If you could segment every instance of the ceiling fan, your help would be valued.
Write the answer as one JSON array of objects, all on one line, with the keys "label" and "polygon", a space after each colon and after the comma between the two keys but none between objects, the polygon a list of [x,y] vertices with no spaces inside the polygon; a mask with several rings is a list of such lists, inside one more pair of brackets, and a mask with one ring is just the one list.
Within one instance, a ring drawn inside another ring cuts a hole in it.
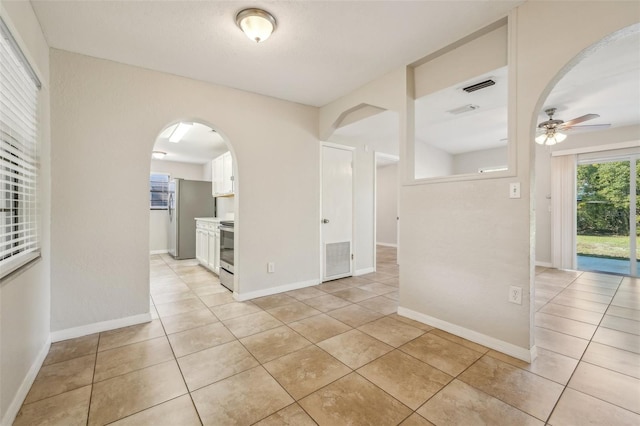
[{"label": "ceiling fan", "polygon": [[553,118],[553,116],[556,112],[556,108],[550,108],[545,110],[545,112],[549,117],[549,119],[538,124],[538,135],[535,139],[536,143],[543,145],[554,145],[563,141],[566,139],[567,135],[562,132],[578,129],[593,130],[601,128],[606,128],[610,126],[609,124],[583,125],[577,126],[577,124],[600,117],[598,114],[587,114],[565,122],[565,121]]}]

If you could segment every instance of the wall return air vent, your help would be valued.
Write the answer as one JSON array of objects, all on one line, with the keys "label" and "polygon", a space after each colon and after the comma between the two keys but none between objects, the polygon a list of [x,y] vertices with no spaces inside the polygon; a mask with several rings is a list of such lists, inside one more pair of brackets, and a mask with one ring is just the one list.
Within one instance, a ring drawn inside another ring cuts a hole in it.
[{"label": "wall return air vent", "polygon": [[468,93],[469,93],[492,86],[496,84],[494,80],[490,79],[483,81],[463,88],[462,90]]}]

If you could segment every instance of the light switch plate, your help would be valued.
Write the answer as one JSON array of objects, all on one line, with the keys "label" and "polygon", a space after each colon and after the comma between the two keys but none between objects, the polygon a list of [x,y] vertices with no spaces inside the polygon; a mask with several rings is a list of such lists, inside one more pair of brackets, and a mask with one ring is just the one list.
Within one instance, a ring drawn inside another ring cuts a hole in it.
[{"label": "light switch plate", "polygon": [[514,183],[510,183],[509,190],[509,194],[510,198],[520,198],[520,185],[519,181]]}]

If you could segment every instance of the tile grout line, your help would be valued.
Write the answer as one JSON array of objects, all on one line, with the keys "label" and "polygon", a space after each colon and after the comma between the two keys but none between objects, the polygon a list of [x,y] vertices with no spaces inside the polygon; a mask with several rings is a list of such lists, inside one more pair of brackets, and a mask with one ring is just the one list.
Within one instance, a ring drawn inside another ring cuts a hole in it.
[{"label": "tile grout line", "polygon": [[94,365],[92,377],[91,382],[91,391],[88,405],[87,410],[87,415],[86,426],[90,425],[89,424],[89,417],[91,410],[91,405],[93,400],[94,386],[95,374],[97,365],[97,361],[101,336],[102,333],[98,333],[98,340],[96,344],[96,352],[94,361]]}]

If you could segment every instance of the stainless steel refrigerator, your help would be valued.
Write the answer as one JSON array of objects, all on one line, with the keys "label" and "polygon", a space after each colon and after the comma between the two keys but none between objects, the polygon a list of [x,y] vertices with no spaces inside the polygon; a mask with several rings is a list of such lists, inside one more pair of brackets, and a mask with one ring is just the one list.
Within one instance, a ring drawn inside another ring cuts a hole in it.
[{"label": "stainless steel refrigerator", "polygon": [[169,182],[169,252],[175,259],[188,259],[195,258],[196,248],[196,217],[215,217],[215,200],[212,195],[212,186],[211,182],[180,179],[174,179]]}]

